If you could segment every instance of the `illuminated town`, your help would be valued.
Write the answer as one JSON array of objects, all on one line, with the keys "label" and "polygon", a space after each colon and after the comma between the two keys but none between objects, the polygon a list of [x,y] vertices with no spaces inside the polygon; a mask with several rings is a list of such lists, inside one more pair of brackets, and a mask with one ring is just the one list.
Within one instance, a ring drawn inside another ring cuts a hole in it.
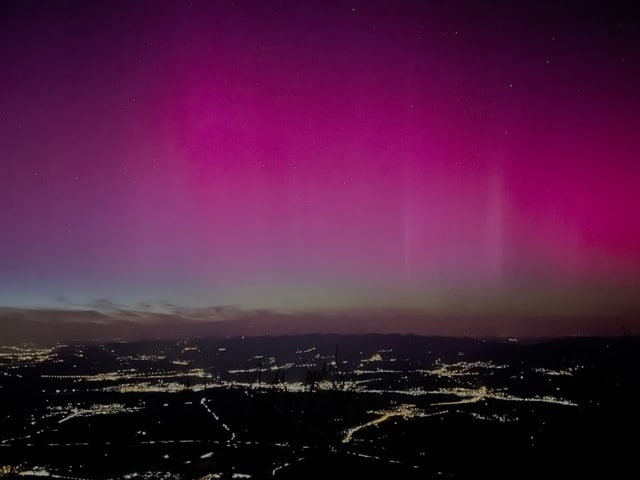
[{"label": "illuminated town", "polygon": [[[587,359],[544,357],[540,360],[523,362],[517,342],[389,336],[372,337],[306,336],[301,337],[247,338],[129,343],[55,345],[49,348],[1,347],[0,392],[5,406],[0,422],[0,476],[41,477],[72,479],[116,478],[287,478],[322,454],[353,462],[365,462],[410,475],[430,472],[431,440],[420,446],[421,431],[447,428],[449,437],[459,428],[489,430],[494,437],[503,429],[521,429],[526,448],[535,449],[546,429],[600,405],[597,396],[582,386],[593,367]],[[92,456],[93,462],[70,461],[68,457],[75,448]],[[21,391],[32,391],[34,397],[22,406],[15,403]],[[126,450],[139,451],[141,461],[125,462]],[[396,443],[408,435],[415,439],[398,451]]]}]

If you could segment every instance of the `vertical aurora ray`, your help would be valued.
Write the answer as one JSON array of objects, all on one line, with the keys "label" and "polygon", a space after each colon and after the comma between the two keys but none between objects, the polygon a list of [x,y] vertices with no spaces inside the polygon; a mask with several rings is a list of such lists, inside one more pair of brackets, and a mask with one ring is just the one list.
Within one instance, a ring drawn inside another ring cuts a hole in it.
[{"label": "vertical aurora ray", "polygon": [[452,312],[472,310],[479,315],[519,311],[545,314],[603,312],[612,305],[616,314],[638,310],[633,295],[640,279],[640,163],[637,22],[620,9],[575,2],[554,6],[530,2],[505,10],[462,1],[459,5],[319,2],[116,2],[101,6],[69,1],[63,5],[7,3],[0,18],[0,132],[0,304],[43,305],[60,295],[80,301],[113,296],[126,303],[162,299],[185,305],[235,304],[249,308],[405,308]]}]

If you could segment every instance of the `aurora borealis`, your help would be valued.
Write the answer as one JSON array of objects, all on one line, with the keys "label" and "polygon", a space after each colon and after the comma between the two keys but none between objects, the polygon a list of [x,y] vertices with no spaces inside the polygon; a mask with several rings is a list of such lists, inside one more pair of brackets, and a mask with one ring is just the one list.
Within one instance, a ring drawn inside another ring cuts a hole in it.
[{"label": "aurora borealis", "polygon": [[106,299],[131,307],[169,303],[189,308],[231,305],[240,309],[307,312],[407,310],[417,314],[476,317],[478,326],[494,315],[519,317],[519,322],[564,315],[598,317],[575,333],[618,332],[621,318],[635,326],[640,304],[640,161],[639,24],[627,8],[604,2],[390,2],[240,1],[200,2],[2,2],[0,16],[0,305],[21,308],[65,308]]}]

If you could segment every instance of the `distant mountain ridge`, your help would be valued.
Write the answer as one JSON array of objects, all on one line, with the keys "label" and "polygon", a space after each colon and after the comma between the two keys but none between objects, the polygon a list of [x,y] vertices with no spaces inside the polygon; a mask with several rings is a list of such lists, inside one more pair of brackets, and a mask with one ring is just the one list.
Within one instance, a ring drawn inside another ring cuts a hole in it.
[{"label": "distant mountain ridge", "polygon": [[502,317],[445,316],[411,311],[343,311],[282,312],[271,310],[243,310],[232,307],[215,307],[192,309],[173,306],[165,311],[157,311],[117,308],[35,309],[0,307],[0,344],[10,345],[19,343],[50,344],[83,341],[133,340],[186,338],[203,336],[220,337],[312,334],[366,334],[370,333],[389,334],[393,333],[461,337],[532,338],[574,336],[614,336],[634,334],[633,323],[629,318],[612,318],[605,322],[599,317],[546,317],[542,318]]}]

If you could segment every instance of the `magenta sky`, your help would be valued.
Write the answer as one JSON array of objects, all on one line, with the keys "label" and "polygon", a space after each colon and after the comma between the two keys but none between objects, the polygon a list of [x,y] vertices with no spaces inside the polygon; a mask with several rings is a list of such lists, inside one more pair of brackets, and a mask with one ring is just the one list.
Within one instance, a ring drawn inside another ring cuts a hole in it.
[{"label": "magenta sky", "polygon": [[62,297],[78,304],[105,297],[127,304],[165,300],[188,306],[232,304],[240,307],[306,310],[320,308],[400,308],[442,313],[606,316],[638,312],[640,275],[640,118],[639,25],[625,9],[587,2],[304,2],[295,1],[151,2],[2,2],[0,22],[0,305],[55,306]]}]

